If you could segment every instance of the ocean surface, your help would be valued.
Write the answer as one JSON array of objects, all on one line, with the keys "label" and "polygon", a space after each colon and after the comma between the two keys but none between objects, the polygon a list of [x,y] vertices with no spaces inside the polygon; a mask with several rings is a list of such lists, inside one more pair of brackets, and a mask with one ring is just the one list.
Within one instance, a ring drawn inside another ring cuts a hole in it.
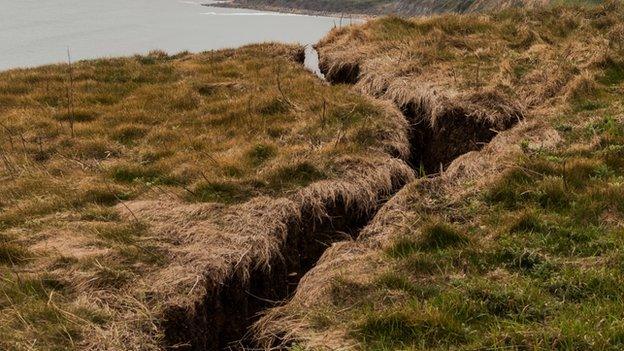
[{"label": "ocean surface", "polygon": [[308,44],[316,42],[328,31],[339,22],[336,18],[309,16],[201,6],[204,1],[162,0],[0,0],[0,70],[68,61],[68,49],[72,61],[91,58],[143,54],[156,49],[174,53],[186,50],[193,52],[235,47],[251,43],[273,41]]}]

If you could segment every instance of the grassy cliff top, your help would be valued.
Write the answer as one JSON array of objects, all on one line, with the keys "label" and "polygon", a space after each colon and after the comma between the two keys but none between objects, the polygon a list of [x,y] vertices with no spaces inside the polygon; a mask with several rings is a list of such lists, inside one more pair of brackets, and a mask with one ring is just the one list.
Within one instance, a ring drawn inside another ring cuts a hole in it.
[{"label": "grassy cliff top", "polygon": [[[622,349],[624,330],[623,288],[624,157],[624,8],[618,2],[590,8],[568,7],[507,11],[489,15],[448,15],[413,19],[385,18],[334,30],[318,45],[322,68],[331,82],[352,84],[326,85],[296,62],[301,60],[301,48],[275,44],[254,45],[239,49],[170,56],[156,52],[149,55],[0,72],[0,349],[158,350],[165,346],[166,332],[202,340],[216,328],[244,325],[244,315],[218,315],[209,303],[223,296],[210,295],[228,284],[233,312],[248,307],[247,282],[274,291],[273,280],[257,281],[281,263],[307,256],[308,230],[299,225],[328,217],[327,207],[367,214],[400,184],[415,178],[401,157],[422,175],[389,201],[356,240],[334,244],[301,283],[289,304],[270,310],[253,331],[271,346],[283,341],[295,349],[564,349]],[[295,248],[294,258],[278,250],[282,247]]]},{"label": "grassy cliff top", "polygon": [[[0,72],[0,324],[0,349],[23,350],[54,350],[90,347],[97,348],[138,347],[123,336],[107,334],[103,339],[119,338],[117,346],[107,346],[92,333],[106,329],[111,320],[146,321],[146,331],[134,326],[130,333],[154,334],[152,317],[145,314],[155,306],[145,292],[155,288],[159,269],[182,267],[173,279],[160,282],[169,289],[184,279],[184,263],[175,264],[184,252],[183,245],[198,229],[189,229],[186,221],[164,230],[163,225],[177,223],[173,215],[204,219],[260,196],[272,198],[286,197],[314,181],[336,178],[365,161],[369,163],[387,152],[398,153],[397,128],[385,107],[342,87],[325,85],[295,61],[302,48],[268,43],[234,50],[170,56],[160,52],[128,58],[114,58]],[[164,207],[171,211],[150,216],[141,212],[141,205],[146,211]],[[191,268],[201,272],[203,265],[186,257]],[[210,248],[187,248],[190,252],[210,254]],[[193,275],[183,295],[199,280]],[[210,233],[214,237],[226,231],[222,226]],[[186,227],[191,233],[177,233]],[[209,225],[201,222],[199,229]]]}]

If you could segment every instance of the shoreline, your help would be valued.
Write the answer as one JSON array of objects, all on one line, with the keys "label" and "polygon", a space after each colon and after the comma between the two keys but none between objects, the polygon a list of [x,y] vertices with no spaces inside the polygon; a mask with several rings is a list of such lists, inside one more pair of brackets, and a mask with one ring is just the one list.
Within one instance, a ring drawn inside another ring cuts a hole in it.
[{"label": "shoreline", "polygon": [[256,5],[242,4],[235,1],[218,1],[220,2],[208,3],[202,3],[201,6],[222,8],[254,10],[259,11],[301,15],[321,17],[330,17],[347,22],[350,20],[369,20],[378,16],[370,14],[346,13],[339,13],[327,11],[321,11],[297,8],[293,8],[277,6],[261,5]]}]

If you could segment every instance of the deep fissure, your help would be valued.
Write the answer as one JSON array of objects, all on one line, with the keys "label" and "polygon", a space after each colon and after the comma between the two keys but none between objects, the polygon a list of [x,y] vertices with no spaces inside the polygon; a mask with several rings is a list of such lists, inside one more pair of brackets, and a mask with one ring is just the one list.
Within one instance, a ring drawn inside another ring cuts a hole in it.
[{"label": "deep fissure", "polygon": [[[378,194],[378,203],[375,208],[365,211],[355,204],[348,205],[342,197],[325,204],[326,217],[317,217],[311,205],[302,209],[301,220],[292,220],[288,225],[288,235],[280,250],[281,254],[272,258],[269,270],[262,268],[254,269],[247,280],[240,274],[234,273],[225,283],[207,288],[208,294],[195,304],[193,311],[182,308],[172,308],[167,311],[163,327],[166,343],[170,349],[183,350],[235,350],[254,347],[253,335],[249,335],[249,329],[264,310],[277,306],[293,294],[301,278],[313,268],[324,252],[333,243],[348,239],[356,239],[361,229],[365,227],[384,203],[405,185],[404,179],[394,179],[392,190]],[[439,117],[434,127],[427,121],[413,104],[398,106],[410,124],[409,137],[411,156],[405,161],[419,174],[434,174],[451,163],[457,157],[467,152],[480,149],[497,134],[488,123],[470,118],[460,109],[450,111]],[[330,83],[355,83],[359,75],[359,66],[343,65],[341,69],[331,72],[322,65],[318,68]],[[318,54],[313,50],[307,50],[303,55]],[[299,62],[308,61],[300,55],[295,59]],[[505,127],[510,128],[515,122]]]},{"label": "deep fissure", "polygon": [[434,126],[427,118],[423,118],[424,114],[417,109],[413,102],[398,107],[410,124],[409,142],[410,146],[410,156],[407,163],[420,174],[430,175],[440,173],[458,157],[468,152],[479,150],[497,135],[493,125],[487,121],[471,118],[460,108],[448,111],[438,118]]},{"label": "deep fissure", "polygon": [[[276,305],[293,294],[301,277],[314,266],[328,246],[335,242],[355,238],[377,210],[364,211],[356,206],[347,206],[342,198],[326,205],[327,216],[319,218],[314,215],[314,208],[303,208],[301,220],[294,220],[288,223],[288,236],[281,249],[282,257],[276,256],[271,260],[270,270],[260,268],[252,270],[249,280],[245,280],[241,275],[235,274],[221,286],[213,287],[208,295],[196,305],[194,314],[184,309],[175,309],[168,311],[167,320],[163,326],[168,345],[183,350],[209,350],[240,349],[253,347],[253,337],[247,334],[248,329],[257,319],[259,312]],[[400,180],[396,179],[392,193],[404,186]],[[385,203],[385,198],[392,194],[380,194],[380,201]]]}]

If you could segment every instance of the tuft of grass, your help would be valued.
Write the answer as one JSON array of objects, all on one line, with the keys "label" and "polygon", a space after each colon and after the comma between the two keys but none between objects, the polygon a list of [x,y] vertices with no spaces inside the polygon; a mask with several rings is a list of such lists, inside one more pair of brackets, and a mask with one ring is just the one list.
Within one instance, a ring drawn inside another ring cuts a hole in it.
[{"label": "tuft of grass", "polygon": [[512,168],[514,169],[507,170],[503,176],[498,180],[496,184],[488,188],[486,195],[486,200],[491,203],[499,203],[510,209],[515,208],[521,204],[526,200],[526,192],[523,191],[524,188],[534,182],[533,178],[523,170],[519,168]]},{"label": "tuft of grass", "polygon": [[518,270],[525,272],[536,274],[549,274],[551,269],[548,265],[549,264],[545,257],[537,251],[525,248],[520,248],[514,245],[508,245],[502,247],[497,254],[498,260],[504,264],[507,269],[514,270]]},{"label": "tuft of grass", "polygon": [[548,314],[548,309],[547,304],[549,300],[548,296],[543,296],[537,288],[526,285],[522,283],[511,286],[502,286],[496,283],[477,280],[468,284],[466,297],[479,309],[491,316],[518,322],[538,322],[543,320]]},{"label": "tuft of grass", "polygon": [[612,115],[606,115],[601,118],[595,122],[591,123],[588,127],[588,131],[593,135],[600,135],[612,137],[620,137],[623,135],[623,131],[621,125]]},{"label": "tuft of grass", "polygon": [[304,161],[298,163],[286,165],[278,168],[270,177],[268,180],[270,187],[274,189],[282,189],[291,188],[295,186],[301,187],[309,184],[317,180],[325,178],[326,174],[309,161]]},{"label": "tuft of grass", "polygon": [[572,268],[566,269],[552,276],[548,281],[544,283],[546,289],[552,294],[561,299],[578,302],[589,299],[620,300],[624,294],[624,289],[622,285],[623,281],[619,272],[614,270],[597,268],[582,268],[584,269]]},{"label": "tuft of grass", "polygon": [[116,187],[90,184],[85,187],[80,189],[75,204],[77,205],[87,203],[106,206],[111,206],[122,200],[128,199],[128,195],[124,193],[122,189]]},{"label": "tuft of grass", "polygon": [[261,115],[270,116],[287,113],[290,108],[289,104],[282,98],[274,97],[266,101],[263,101],[257,108],[257,110]]},{"label": "tuft of grass", "polygon": [[123,144],[130,144],[135,142],[147,134],[148,130],[147,128],[139,125],[129,124],[121,125],[114,129],[112,133],[114,139],[118,141]]},{"label": "tuft of grass", "polygon": [[391,247],[386,250],[386,253],[392,258],[398,259],[407,257],[416,252],[420,249],[418,242],[410,238],[404,237],[395,241]]},{"label": "tuft of grass", "polygon": [[389,289],[402,290],[409,293],[412,293],[416,291],[416,288],[405,276],[393,273],[384,274],[377,278],[377,285],[381,286],[381,287]]},{"label": "tuft of grass", "polygon": [[438,257],[434,255],[430,255],[423,253],[413,254],[409,256],[404,258],[401,263],[403,267],[411,273],[414,274],[431,275],[440,271],[444,269],[445,262]]},{"label": "tuft of grass", "polygon": [[444,222],[439,222],[435,223],[432,223],[423,227],[422,232],[422,238],[419,243],[420,247],[424,249],[441,249],[449,247],[453,247],[463,245],[469,242],[469,238],[456,227]]},{"label": "tuft of grass", "polygon": [[81,212],[81,219],[88,221],[99,221],[112,222],[119,221],[120,217],[119,212],[112,208],[105,205],[86,206]]},{"label": "tuft of grass", "polygon": [[509,230],[511,233],[528,232],[526,233],[539,232],[544,229],[544,225],[538,214],[534,211],[527,211],[519,214],[512,224]]},{"label": "tuft of grass", "polygon": [[614,62],[610,62],[608,66],[603,72],[603,74],[599,77],[598,81],[603,84],[610,86],[617,85],[624,81],[624,64]]},{"label": "tuft of grass", "polygon": [[[75,320],[80,319],[88,323],[94,319],[98,314],[88,313],[83,309],[66,309],[61,312],[58,307],[66,302],[64,295],[72,293],[68,283],[51,274],[44,273],[28,278],[21,278],[18,284],[1,284],[3,296],[0,300],[0,308],[2,319],[0,326],[0,347],[8,349],[17,349],[32,342],[32,340],[37,340],[51,349],[71,349],[75,347],[75,342],[82,342],[81,328]],[[19,333],[13,333],[20,324],[26,324],[34,327]],[[10,275],[3,274],[2,278],[11,281]],[[104,316],[99,315],[100,321],[104,320]]]},{"label": "tuft of grass", "polygon": [[130,271],[122,267],[106,266],[100,264],[96,266],[96,271],[94,274],[93,279],[89,282],[92,287],[97,288],[104,288],[108,287],[116,288],[120,288],[136,276]]},{"label": "tuft of grass", "polygon": [[592,100],[582,99],[580,99],[575,102],[575,107],[576,111],[592,111],[600,109],[606,107],[606,106],[603,102]]},{"label": "tuft of grass", "polygon": [[[421,228],[422,234],[416,238],[408,237],[403,237],[395,240],[391,246],[386,249],[386,254],[393,259],[403,259],[412,257],[417,253],[424,251],[437,250],[462,246],[470,242],[469,238],[458,230],[455,226],[442,222],[431,222]],[[422,263],[422,268],[425,272],[432,268],[431,263],[427,261],[424,257],[419,256],[420,260],[415,259],[414,264]]]},{"label": "tuft of grass", "polygon": [[31,255],[26,248],[21,245],[0,239],[0,265],[15,265],[24,263]]},{"label": "tuft of grass", "polygon": [[565,161],[562,171],[562,175],[566,185],[577,189],[584,188],[593,177],[600,177],[605,173],[609,173],[606,165],[598,159],[578,158],[573,158]]},{"label": "tuft of grass", "polygon": [[115,157],[120,156],[120,152],[115,144],[103,138],[95,138],[91,139],[87,139],[78,141],[71,145],[76,157],[85,160],[102,160]]},{"label": "tuft of grass", "polygon": [[277,150],[275,146],[266,144],[256,144],[252,149],[247,152],[247,157],[252,165],[256,167],[261,165],[270,159],[277,155]]}]

